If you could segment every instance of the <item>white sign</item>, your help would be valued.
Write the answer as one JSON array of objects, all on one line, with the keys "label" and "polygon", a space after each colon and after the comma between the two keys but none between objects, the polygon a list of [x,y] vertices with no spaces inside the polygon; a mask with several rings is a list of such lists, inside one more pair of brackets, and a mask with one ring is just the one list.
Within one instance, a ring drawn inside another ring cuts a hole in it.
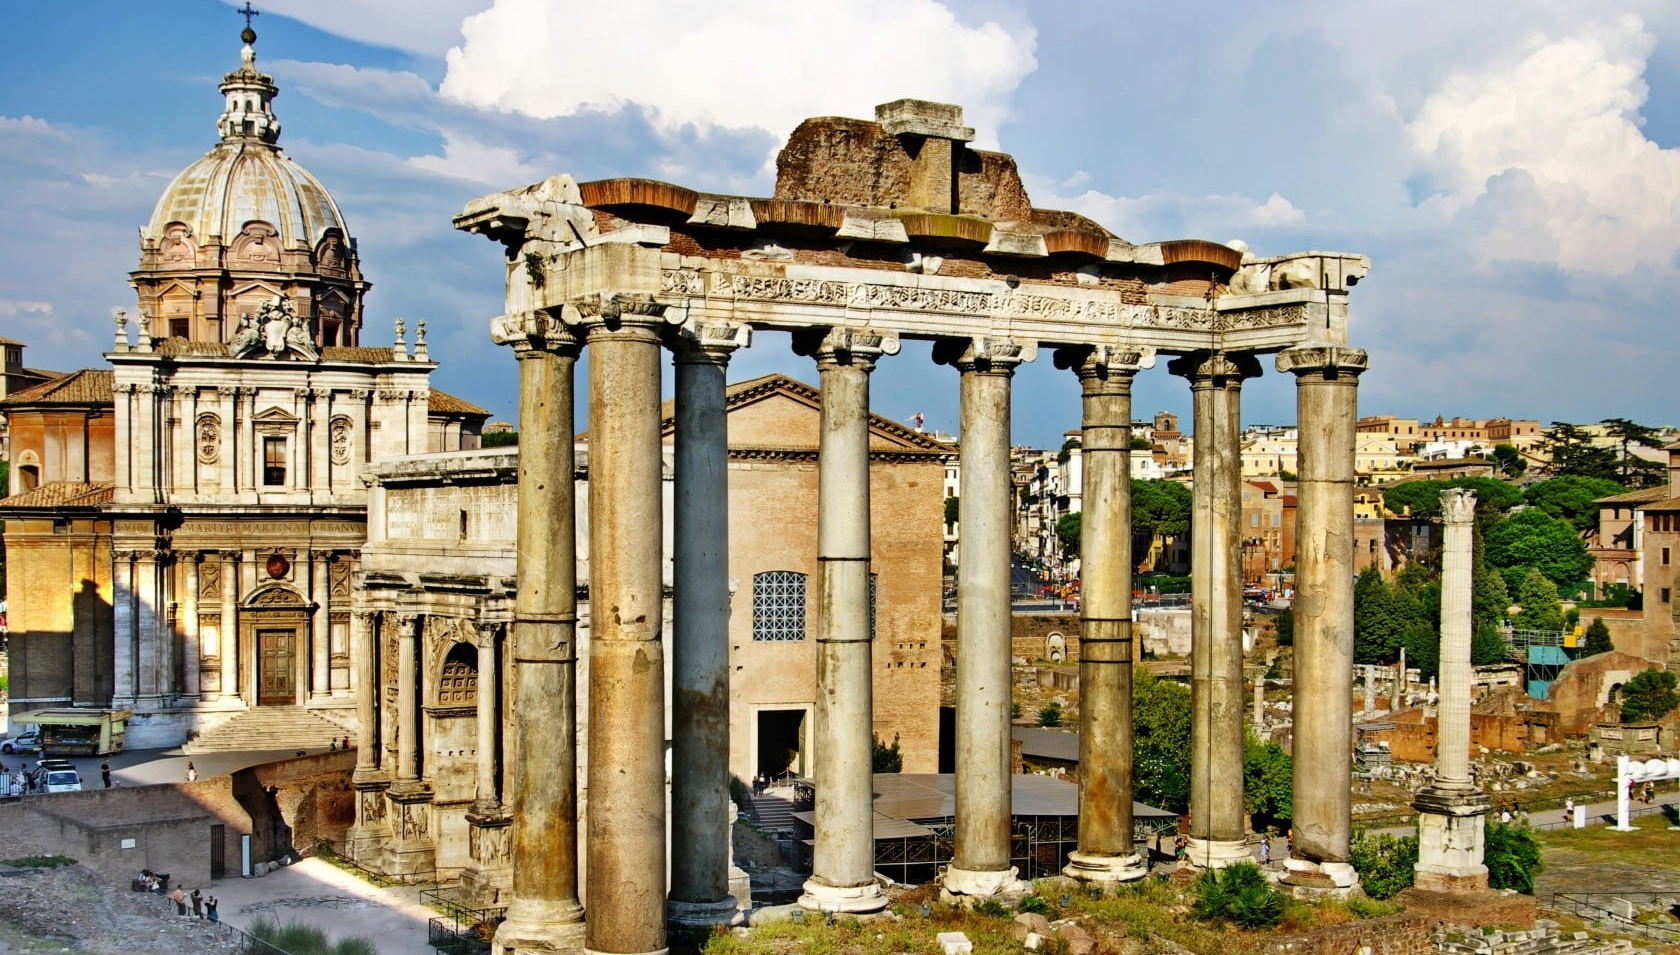
[{"label": "white sign", "polygon": [[1632,831],[1629,821],[1630,783],[1654,782],[1659,780],[1680,779],[1680,759],[1653,758],[1648,760],[1635,760],[1624,754],[1617,757],[1617,798],[1618,816],[1617,825],[1609,828],[1618,831]]}]

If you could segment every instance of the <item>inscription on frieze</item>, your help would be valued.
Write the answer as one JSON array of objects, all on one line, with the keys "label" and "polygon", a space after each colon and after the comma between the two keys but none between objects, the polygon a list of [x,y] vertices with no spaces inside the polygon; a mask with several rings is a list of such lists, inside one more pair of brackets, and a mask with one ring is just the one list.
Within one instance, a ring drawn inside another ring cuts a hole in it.
[{"label": "inscription on frieze", "polygon": [[358,522],[332,521],[193,521],[183,528],[183,534],[208,537],[243,537],[256,536],[279,537],[302,537],[312,535],[365,535],[365,526]]}]

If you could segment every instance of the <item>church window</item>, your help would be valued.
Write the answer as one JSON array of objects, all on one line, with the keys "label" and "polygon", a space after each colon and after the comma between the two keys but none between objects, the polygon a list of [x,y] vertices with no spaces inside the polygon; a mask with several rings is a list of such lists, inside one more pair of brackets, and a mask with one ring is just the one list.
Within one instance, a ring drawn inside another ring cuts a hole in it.
[{"label": "church window", "polygon": [[20,490],[30,490],[39,486],[39,469],[37,465],[21,465],[19,469],[20,477]]},{"label": "church window", "polygon": [[264,437],[263,442],[263,484],[269,486],[283,486],[286,481],[286,440],[282,437]]},{"label": "church window", "polygon": [[1661,550],[1661,566],[1667,566],[1670,564],[1670,547],[1663,547]]},{"label": "church window", "polygon": [[807,575],[790,571],[769,571],[753,575],[753,641],[798,641],[806,638],[806,609]]},{"label": "church window", "polygon": [[170,337],[185,338],[189,337],[189,320],[185,318],[172,318],[169,323],[170,327]]}]

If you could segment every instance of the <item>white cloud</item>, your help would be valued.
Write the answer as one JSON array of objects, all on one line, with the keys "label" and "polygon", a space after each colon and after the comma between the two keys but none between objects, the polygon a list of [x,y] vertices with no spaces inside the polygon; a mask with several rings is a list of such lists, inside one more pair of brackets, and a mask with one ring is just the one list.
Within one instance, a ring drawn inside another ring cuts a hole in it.
[{"label": "white cloud", "polygon": [[491,146],[464,135],[446,134],[443,155],[416,156],[406,162],[423,171],[482,184],[500,189],[511,183],[533,182],[543,178],[544,173],[539,167],[521,159],[518,150],[508,147]]},{"label": "white cloud", "polygon": [[[428,0],[420,4],[408,0],[265,0],[261,12],[283,16],[305,22],[325,31],[373,45],[390,47],[439,56],[460,38],[460,25],[464,18],[489,6],[490,0]],[[264,26],[260,17],[252,24],[260,35]],[[233,6],[240,6],[244,1],[223,0]]]},{"label": "white cloud", "polygon": [[475,105],[549,118],[638,104],[649,108],[649,119],[666,135],[690,125],[702,130],[762,128],[782,138],[803,118],[822,115],[872,116],[876,104],[908,96],[959,103],[983,142],[994,142],[1013,91],[1038,66],[1033,56],[1037,33],[1029,28],[1008,29],[994,21],[968,26],[935,0],[847,0],[843,2],[790,4],[773,0],[745,0],[724,4],[675,4],[644,0],[556,5],[550,0],[497,0],[491,8],[466,19],[463,44],[447,54],[448,72],[440,88],[444,96]]},{"label": "white cloud", "polygon": [[1649,94],[1643,76],[1656,41],[1636,16],[1625,16],[1557,38],[1533,33],[1514,50],[1485,66],[1454,71],[1426,98],[1407,129],[1438,195],[1425,203],[1425,210],[1462,215],[1477,234],[1473,246],[1483,262],[1501,259],[1546,263],[1569,269],[1624,275],[1639,265],[1670,266],[1680,243],[1673,224],[1680,213],[1680,150],[1660,148],[1641,131],[1638,112]]},{"label": "white cloud", "polygon": [[1262,202],[1243,195],[1191,195],[1171,193],[1155,193],[1137,197],[1114,196],[1094,189],[1065,196],[1056,184],[1030,173],[1023,176],[1036,207],[1069,209],[1091,218],[1127,240],[1140,242],[1177,238],[1226,236],[1248,229],[1268,229],[1304,222],[1306,213],[1275,191]]},{"label": "white cloud", "polygon": [[41,301],[16,300],[0,299],[0,316],[7,317],[14,317],[30,313],[42,315],[50,315],[53,311],[52,303]]}]

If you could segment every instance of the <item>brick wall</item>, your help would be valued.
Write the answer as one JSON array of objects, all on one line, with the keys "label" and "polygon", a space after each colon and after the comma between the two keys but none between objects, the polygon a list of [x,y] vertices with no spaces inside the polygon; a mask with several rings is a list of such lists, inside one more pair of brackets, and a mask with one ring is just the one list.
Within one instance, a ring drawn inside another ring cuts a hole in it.
[{"label": "brick wall", "polygon": [[1424,916],[1411,913],[1401,913],[1381,918],[1332,926],[1305,934],[1279,937],[1266,943],[1266,955],[1392,955],[1434,955],[1437,949],[1431,936],[1432,920]]}]

